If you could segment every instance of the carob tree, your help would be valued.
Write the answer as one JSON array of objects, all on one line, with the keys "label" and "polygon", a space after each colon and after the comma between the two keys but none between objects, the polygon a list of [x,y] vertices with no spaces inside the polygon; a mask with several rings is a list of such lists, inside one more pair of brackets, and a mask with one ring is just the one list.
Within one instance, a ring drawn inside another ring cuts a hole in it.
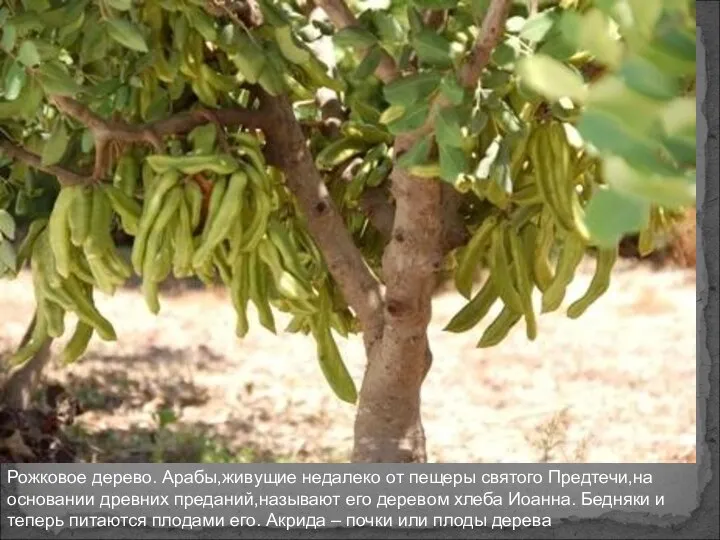
[{"label": "carob tree", "polygon": [[[136,273],[149,311],[160,311],[159,285],[171,275],[227,285],[237,316],[236,333],[240,339],[249,331],[248,303],[254,304],[258,324],[275,334],[277,310],[292,315],[287,331],[313,335],[320,367],[338,398],[357,405],[353,462],[424,462],[426,458],[419,392],[433,360],[427,333],[437,272],[452,270],[457,290],[469,301],[446,327],[451,332],[478,331],[480,348],[498,345],[522,321],[528,339],[536,339],[539,314],[559,310],[582,256],[592,247],[598,268],[586,293],[568,305],[567,316],[578,317],[607,290],[621,235],[640,231],[647,251],[681,207],[695,204],[695,3],[685,0],[569,0],[534,2],[503,0],[244,0],[8,0],[0,8],[0,157],[0,270],[10,278],[29,266],[37,302],[34,320],[21,346],[6,360],[21,370],[44,363],[51,339],[67,337],[60,356],[65,363],[80,359],[93,336],[106,340],[122,339],[94,303],[96,294],[111,294]],[[361,332],[368,360],[359,392],[344,365],[334,336]],[[129,261],[117,249],[111,232],[119,227],[134,239]],[[485,268],[486,279],[475,288],[476,269]]]}]

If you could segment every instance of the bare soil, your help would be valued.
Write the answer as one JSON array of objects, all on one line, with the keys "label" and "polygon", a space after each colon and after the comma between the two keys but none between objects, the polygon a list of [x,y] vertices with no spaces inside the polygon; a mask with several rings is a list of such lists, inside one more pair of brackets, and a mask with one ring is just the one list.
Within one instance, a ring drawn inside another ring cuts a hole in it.
[{"label": "bare soil", "polygon": [[[423,391],[423,405],[429,457],[432,462],[695,462],[696,431],[696,299],[694,270],[665,268],[660,272],[647,265],[625,260],[618,264],[611,290],[577,322],[566,318],[563,311],[540,316],[538,339],[528,343],[521,323],[500,346],[487,350],[474,348],[482,330],[498,311],[497,307],[478,328],[458,336],[441,330],[464,302],[455,292],[441,292],[436,299],[430,334],[435,360]],[[115,325],[120,340],[111,344],[95,338],[85,358],[69,368],[53,365],[44,373],[49,383],[62,385],[83,407],[69,433],[81,446],[80,459],[99,462],[156,461],[263,461],[326,462],[347,460],[351,448],[354,407],[336,400],[320,372],[311,338],[283,333],[275,337],[257,324],[243,342],[234,337],[235,314],[224,290],[188,290],[163,297],[160,315],[149,314],[137,289],[124,289],[112,297],[97,296],[98,306]],[[15,281],[0,281],[0,357],[4,358],[21,338],[32,315],[33,297],[29,274],[23,274]],[[359,387],[364,359],[360,338],[337,341]],[[593,262],[588,260],[569,290],[565,305],[580,295],[590,280]],[[53,343],[55,352],[63,345],[63,340]],[[279,327],[288,320],[278,313]]]}]

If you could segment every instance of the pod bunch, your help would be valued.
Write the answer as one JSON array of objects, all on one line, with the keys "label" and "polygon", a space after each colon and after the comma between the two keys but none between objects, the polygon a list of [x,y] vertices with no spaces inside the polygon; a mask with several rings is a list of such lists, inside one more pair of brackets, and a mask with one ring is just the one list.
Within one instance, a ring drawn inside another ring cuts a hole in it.
[{"label": "pod bunch", "polygon": [[[484,331],[478,343],[478,347],[490,347],[502,341],[516,324],[524,319],[527,338],[533,341],[537,335],[537,318],[539,314],[555,311],[561,306],[578,267],[591,243],[584,221],[584,207],[594,186],[593,166],[584,155],[573,147],[561,122],[555,120],[538,124],[526,142],[526,160],[513,187],[508,209],[493,208],[472,234],[468,244],[458,253],[454,279],[458,291],[470,301],[447,324],[446,331],[464,332],[479,324],[499,300],[503,307]],[[596,247],[596,264],[593,277],[585,293],[567,307],[567,316],[577,318],[608,290],[612,269],[619,253],[616,247]],[[473,279],[479,264],[488,269],[488,277],[478,291],[473,293]],[[541,293],[540,311],[536,311],[533,301],[535,289]]]},{"label": "pod bunch", "polygon": [[[320,364],[334,391],[344,400],[355,401],[357,391],[341,357],[331,329],[345,336],[354,331],[356,322],[327,271],[321,255],[298,216],[283,183],[282,176],[265,162],[261,141],[253,132],[219,133],[215,124],[209,123],[192,129],[184,141],[170,140],[167,153],[141,156],[131,151],[119,157],[111,181],[62,187],[49,217],[33,221],[18,251],[19,266],[30,260],[37,305],[32,335],[10,360],[19,364],[30,359],[49,338],[60,338],[65,332],[65,316],[69,311],[77,315],[78,323],[62,354],[66,363],[81,358],[94,334],[105,340],[117,339],[113,325],[97,310],[93,294],[95,288],[110,296],[134,274],[141,278],[144,300],[152,314],[160,312],[160,284],[171,275],[180,278],[197,277],[207,284],[214,284],[217,277],[227,286],[237,316],[236,334],[243,338],[249,330],[248,307],[253,303],[259,324],[275,334],[277,328],[272,307],[294,315],[287,331],[314,335]],[[128,258],[116,246],[112,231],[118,226],[135,239]]]},{"label": "pod bunch", "polygon": [[211,285],[217,275],[228,289],[236,315],[236,335],[243,338],[249,330],[248,307],[253,304],[259,323],[270,332],[277,332],[272,307],[295,315],[288,331],[311,333],[316,337],[321,365],[332,386],[341,398],[351,401],[355,399],[355,387],[339,355],[330,327],[344,335],[353,330],[354,320],[351,313],[343,307],[339,294],[325,269],[320,253],[292,210],[281,206],[284,186],[273,169],[265,161],[260,140],[252,134],[243,132],[232,134],[225,145],[218,145],[218,133],[213,123],[195,128],[188,136],[193,148],[186,153],[150,155],[146,157],[141,171],[144,193],[131,256],[132,269],[142,278],[143,295],[150,312],[159,313],[159,284],[171,274],[179,278],[194,276]]},{"label": "pod bunch", "polygon": [[[18,261],[30,261],[36,304],[33,329],[26,343],[9,358],[9,364],[21,364],[33,357],[48,339],[63,336],[66,328],[66,313],[73,313],[77,318],[76,326],[71,337],[60,354],[64,363],[74,362],[84,353],[91,338],[95,334],[105,341],[113,341],[118,338],[112,324],[103,316],[95,305],[92,289],[97,285],[90,270],[88,259],[83,256],[84,252],[63,235],[57,236],[55,229],[64,225],[57,222],[58,218],[51,215],[50,219],[38,219],[33,222],[18,251]],[[69,266],[61,267],[55,254],[60,246],[56,242],[70,242],[72,262]]]}]

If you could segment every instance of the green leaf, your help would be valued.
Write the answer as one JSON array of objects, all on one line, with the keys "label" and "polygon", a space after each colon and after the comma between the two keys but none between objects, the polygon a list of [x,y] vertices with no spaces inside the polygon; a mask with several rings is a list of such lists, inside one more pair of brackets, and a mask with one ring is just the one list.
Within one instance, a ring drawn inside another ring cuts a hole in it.
[{"label": "green leaf", "polygon": [[19,62],[15,61],[11,66],[6,75],[4,84],[5,86],[4,90],[5,98],[9,101],[13,101],[17,99],[24,87],[27,80],[27,75],[24,67]]},{"label": "green leaf", "polygon": [[423,63],[442,68],[449,67],[453,64],[450,56],[451,48],[451,43],[448,39],[432,30],[424,29],[413,36],[412,44],[418,55],[419,60]]},{"label": "green leaf", "polygon": [[696,135],[697,103],[694,97],[684,97],[675,99],[669,103],[662,115],[662,121],[665,133],[671,136],[679,136],[691,138],[695,141]]},{"label": "green leaf", "polygon": [[170,106],[171,104],[167,92],[163,91],[159,91],[156,97],[150,105],[146,113],[146,121],[151,122],[159,120],[170,111]]},{"label": "green leaf", "polygon": [[454,105],[460,105],[465,99],[465,90],[459,83],[454,73],[450,73],[441,79],[440,90],[445,97]]},{"label": "green leaf", "polygon": [[558,61],[546,55],[538,54],[521,59],[517,64],[516,73],[522,78],[524,83],[534,91],[543,96],[549,101],[556,101],[563,97],[568,97],[576,102],[583,102],[587,94],[583,79],[580,75]]},{"label": "green leaf", "polygon": [[[43,25],[49,28],[58,29],[62,27],[71,28],[84,20],[85,10],[89,0],[76,0],[67,4],[63,7],[44,12],[40,16]],[[65,31],[61,29],[61,33]]]},{"label": "green leaf", "polygon": [[33,78],[31,78],[26,85],[19,99],[20,104],[19,115],[26,119],[35,117],[41,108],[41,105],[44,98],[43,90],[39,82]]},{"label": "green leaf", "polygon": [[603,172],[607,183],[618,192],[630,197],[634,197],[641,200],[671,208],[694,205],[696,201],[696,184],[694,174],[681,175],[674,177],[644,174],[631,166],[621,158],[613,156],[604,158],[603,167]]},{"label": "green leaf", "polygon": [[622,123],[625,130],[638,136],[644,136],[656,123],[665,103],[642,94],[630,88],[618,77],[614,75],[607,75],[592,85],[586,101],[586,113],[590,111],[597,111],[612,116]]},{"label": "green leaf", "polygon": [[11,23],[4,23],[2,30],[2,38],[0,38],[0,48],[8,52],[12,51],[15,45],[16,41],[17,33],[15,25]]},{"label": "green leaf", "polygon": [[378,36],[381,41],[390,45],[393,45],[404,42],[406,37],[405,30],[396,17],[383,11],[372,11],[371,14]]},{"label": "green leaf", "polygon": [[365,79],[374,73],[381,61],[383,53],[383,50],[377,45],[373,45],[367,52],[363,59],[359,64],[353,74],[353,77],[359,80]]},{"label": "green leaf", "polygon": [[640,56],[637,55],[626,58],[621,66],[618,74],[622,81],[631,89],[648,97],[660,100],[669,100],[678,95],[680,91],[680,87],[678,79],[658,69],[657,66]]},{"label": "green leaf", "polygon": [[40,82],[47,93],[62,96],[73,96],[79,92],[81,88],[69,74],[66,67],[60,61],[53,60],[42,64],[37,71]]},{"label": "green leaf", "polygon": [[22,37],[34,32],[40,32],[44,30],[44,25],[41,16],[37,13],[29,11],[19,13],[11,19],[17,33],[17,37]]},{"label": "green leaf", "polygon": [[625,0],[629,5],[631,9],[633,22],[632,31],[636,32],[646,40],[651,37],[662,12],[663,8],[662,3],[658,1],[638,0]]},{"label": "green leaf", "polygon": [[658,69],[665,73],[670,73],[677,76],[690,76],[696,73],[696,33],[674,27],[661,29],[650,44],[645,48],[643,56],[649,61],[655,64]]},{"label": "green leaf", "polygon": [[691,141],[687,139],[666,136],[661,140],[664,148],[678,165],[681,168],[692,167],[696,167],[697,151],[696,143],[694,139]]},{"label": "green leaf", "polygon": [[561,61],[566,61],[577,52],[577,47],[572,39],[568,39],[563,32],[559,24],[551,29],[540,47],[536,50],[536,54],[541,54],[555,59]]},{"label": "green leaf", "polygon": [[432,136],[426,136],[414,144],[408,151],[401,155],[397,162],[397,164],[400,168],[407,169],[412,166],[417,165],[421,165],[427,163],[432,141]]},{"label": "green leaf", "polygon": [[620,41],[616,40],[611,33],[610,19],[604,13],[598,9],[589,9],[582,17],[579,24],[577,45],[579,49],[587,51],[594,55],[598,61],[614,68],[618,66],[622,58],[623,52],[623,47]]},{"label": "green leaf", "polygon": [[[404,106],[395,104],[397,105],[392,105],[384,110],[380,115],[378,119],[379,123],[387,125],[401,118],[405,114],[406,110]],[[363,99],[357,98],[351,101],[351,105],[353,102],[356,106],[351,109],[353,110],[358,109],[358,105],[360,105],[364,103]]]},{"label": "green leaf", "polygon": [[131,50],[144,53],[148,52],[148,48],[142,33],[136,25],[125,19],[110,19],[106,21],[108,34],[116,42]]},{"label": "green leaf", "polygon": [[109,43],[108,35],[104,26],[100,24],[88,24],[83,34],[80,50],[81,65],[89,64],[99,60],[106,56]]},{"label": "green leaf", "polygon": [[45,40],[36,39],[32,42],[36,49],[40,59],[38,63],[42,63],[44,61],[59,58],[62,54],[62,48],[55,45]]},{"label": "green leaf", "polygon": [[413,105],[420,101],[426,100],[438,88],[442,75],[436,72],[422,72],[396,79],[384,87],[383,92],[385,99],[391,104],[395,104],[407,106]]},{"label": "green leaf", "polygon": [[0,120],[9,119],[17,116],[20,112],[21,107],[18,105],[18,101],[0,101]]},{"label": "green leaf", "polygon": [[402,117],[387,124],[388,131],[394,135],[405,132],[412,131],[421,127],[426,121],[429,111],[429,105],[423,102],[419,102],[406,108]]},{"label": "green leaf", "polygon": [[655,34],[653,45],[662,49],[667,53],[675,56],[680,59],[690,63],[695,64],[696,60],[696,42],[697,38],[695,25],[689,28],[678,25],[669,17],[666,23],[661,23],[658,30]]},{"label": "green leaf", "polygon": [[471,113],[469,125],[470,135],[478,135],[483,132],[487,123],[489,119],[489,115],[485,111],[478,107],[473,109]]},{"label": "green leaf", "polygon": [[16,270],[16,254],[10,242],[0,239],[0,264],[1,264],[8,268],[14,273]]},{"label": "green leaf", "polygon": [[90,88],[89,91],[93,98],[98,99],[106,97],[112,94],[118,90],[122,85],[122,81],[118,78],[111,78],[100,83]]},{"label": "green leaf", "polygon": [[190,8],[186,11],[191,24],[202,36],[207,41],[214,42],[217,40],[218,34],[214,24],[214,19],[208,15],[206,11],[202,9]]},{"label": "green leaf", "polygon": [[440,176],[443,180],[454,184],[460,175],[466,172],[468,165],[468,160],[463,150],[459,148],[440,143],[439,148]]},{"label": "green leaf", "polygon": [[11,214],[4,209],[0,209],[0,233],[10,240],[15,240],[15,222]]},{"label": "green leaf", "polygon": [[553,10],[545,10],[535,15],[527,20],[519,33],[519,37],[533,43],[537,43],[543,40],[548,34],[550,30],[557,21],[558,19],[558,13]]},{"label": "green leaf", "polygon": [[344,48],[367,48],[377,43],[377,37],[367,30],[354,26],[350,26],[342,29],[334,34],[332,39],[335,45]]},{"label": "green leaf", "polygon": [[407,19],[411,35],[422,31],[425,27],[424,21],[421,12],[417,9],[411,5],[407,5]]},{"label": "green leaf", "polygon": [[677,98],[670,103],[663,113],[662,118],[663,134],[662,141],[663,145],[680,167],[696,167],[697,144],[696,139],[696,108],[697,104],[694,98]]},{"label": "green leaf", "polygon": [[647,223],[649,215],[649,204],[644,201],[625,196],[611,189],[599,189],[593,196],[586,207],[585,222],[593,242],[602,247],[612,247],[618,244],[621,238],[627,234],[640,231]]},{"label": "green leaf", "polygon": [[41,160],[43,166],[48,166],[56,164],[61,160],[65,153],[69,142],[69,137],[63,121],[59,120],[56,124],[54,129],[43,148]]},{"label": "green leaf", "polygon": [[435,132],[437,141],[441,144],[461,148],[463,147],[465,142],[462,130],[463,123],[463,119],[460,108],[454,107],[447,107],[438,112],[435,118]]},{"label": "green leaf", "polygon": [[18,61],[28,67],[33,67],[41,63],[40,55],[36,46],[32,41],[24,41],[19,49],[17,57]]},{"label": "green leaf", "polygon": [[523,57],[523,48],[525,47],[519,39],[513,36],[509,36],[506,40],[498,45],[493,51],[491,57],[492,62],[501,69],[512,70],[518,58]]},{"label": "green leaf", "polygon": [[40,13],[50,9],[51,6],[49,0],[23,0],[23,4],[25,8],[29,11],[37,12]]},{"label": "green leaf", "polygon": [[577,128],[582,138],[604,153],[614,154],[623,158],[634,167],[651,174],[661,174],[668,177],[679,173],[670,160],[661,159],[663,151],[662,147],[655,134],[644,139],[628,131],[627,125],[619,119],[591,110],[583,114]]},{"label": "green leaf", "polygon": [[132,5],[132,0],[105,0],[111,7],[120,11],[126,11],[131,9]]}]

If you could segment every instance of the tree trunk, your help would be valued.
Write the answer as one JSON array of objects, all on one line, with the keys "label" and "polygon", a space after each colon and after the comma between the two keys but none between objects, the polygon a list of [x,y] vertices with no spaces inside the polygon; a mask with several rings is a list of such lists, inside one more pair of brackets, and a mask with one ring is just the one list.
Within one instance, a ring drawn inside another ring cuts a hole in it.
[{"label": "tree trunk", "polygon": [[356,463],[423,463],[427,461],[424,432],[421,416],[421,387],[432,360],[426,337],[419,340],[410,339],[391,347],[378,347],[378,351],[368,355],[368,366],[360,391],[354,431],[354,447],[352,461]]},{"label": "tree trunk", "polygon": [[[0,392],[0,403],[8,407],[21,409],[25,408],[29,405],[32,393],[41,374],[43,369],[47,364],[51,357],[51,346],[53,340],[49,338],[45,342],[40,350],[27,362],[12,369]],[[33,318],[26,331],[20,343],[20,347],[24,346],[30,338],[35,322],[35,318]]]},{"label": "tree trunk", "polygon": [[421,387],[432,361],[427,334],[432,312],[432,298],[437,274],[442,265],[441,240],[442,236],[441,205],[441,191],[439,183],[420,183],[399,169],[393,171],[392,190],[397,205],[391,238],[383,256],[383,272],[386,286],[381,339],[374,341],[366,339],[367,367],[360,393],[355,429],[353,462],[388,463],[426,462],[425,438],[421,420]]}]

